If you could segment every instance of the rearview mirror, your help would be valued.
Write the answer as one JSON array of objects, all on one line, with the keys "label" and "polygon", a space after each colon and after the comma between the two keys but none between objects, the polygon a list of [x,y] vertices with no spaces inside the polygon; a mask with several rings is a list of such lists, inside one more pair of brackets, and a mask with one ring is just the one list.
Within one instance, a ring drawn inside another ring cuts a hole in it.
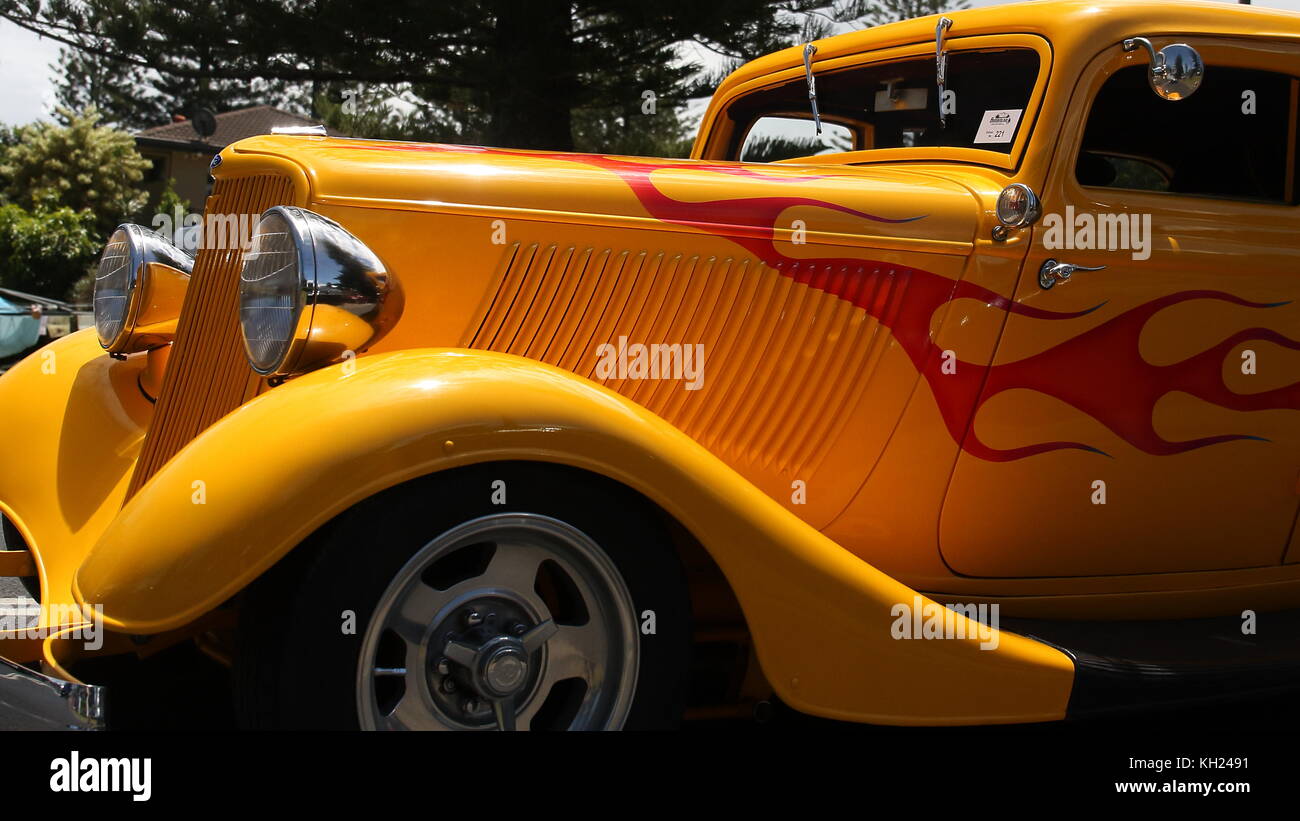
[{"label": "rearview mirror", "polygon": [[1136,37],[1124,40],[1122,44],[1124,52],[1132,52],[1140,46],[1145,48],[1150,58],[1149,81],[1154,92],[1163,99],[1176,101],[1190,97],[1199,87],[1204,77],[1204,64],[1198,52],[1187,44],[1171,44],[1157,52],[1147,38]]}]

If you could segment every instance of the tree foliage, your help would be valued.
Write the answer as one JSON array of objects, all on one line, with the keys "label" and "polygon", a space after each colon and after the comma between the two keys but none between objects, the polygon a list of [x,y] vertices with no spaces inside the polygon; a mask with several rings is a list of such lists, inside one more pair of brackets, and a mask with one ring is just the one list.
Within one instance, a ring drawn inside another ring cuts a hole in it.
[{"label": "tree foliage", "polygon": [[301,107],[303,92],[293,85],[262,80],[224,80],[212,77],[179,77],[133,63],[120,61],[104,54],[69,47],[61,49],[56,71],[55,101],[58,107],[77,112],[92,107],[99,110],[105,122],[134,131],[169,123],[177,113],[192,118],[197,110],[204,108],[217,112],[264,104],[286,107]]},{"label": "tree foliage", "polygon": [[853,0],[847,12],[857,18],[866,26],[876,26],[908,19],[923,17],[949,11],[960,10],[969,7],[969,0]]},{"label": "tree foliage", "polygon": [[88,211],[98,232],[106,236],[115,226],[140,213],[148,196],[137,188],[150,164],[137,151],[132,137],[126,132],[99,124],[99,114],[94,108],[78,114],[61,108],[60,115],[68,124],[64,126],[46,122],[38,122],[17,129],[17,142],[6,149],[0,159],[0,180],[4,181],[6,199],[31,211],[52,211],[65,206],[76,212]]},{"label": "tree foliage", "polygon": [[[799,41],[827,35],[869,13],[879,16],[905,0],[830,2],[826,0],[541,0],[445,0],[434,5],[420,0],[399,0],[367,5],[361,14],[352,0],[213,0],[189,4],[151,0],[0,0],[0,15],[77,50],[63,57],[65,103],[103,105],[118,122],[136,126],[201,106],[220,111],[255,102],[280,102],[289,97],[325,117],[334,116],[320,100],[342,103],[337,86],[347,83],[373,97],[397,89],[411,102],[416,115],[383,116],[366,124],[379,133],[536,148],[608,150],[647,143],[680,148],[684,135],[669,120],[688,97],[699,95],[711,80],[703,57],[732,64]],[[656,120],[638,120],[646,91],[656,94]]]},{"label": "tree foliage", "polygon": [[170,119],[166,103],[160,95],[143,91],[148,87],[150,78],[144,69],[71,48],[64,48],[60,50],[55,93],[55,99],[59,110],[82,111],[92,107],[99,111],[106,122],[134,129],[140,129],[165,122]]},{"label": "tree foliage", "polygon": [[69,295],[75,283],[85,275],[101,249],[102,243],[96,230],[93,216],[88,212],[78,212],[65,206],[52,209],[40,208],[31,213],[15,203],[0,205],[0,284],[11,289],[62,299]]},{"label": "tree foliage", "polygon": [[[442,0],[391,0],[359,10],[352,0],[204,0],[189,4],[149,0],[0,0],[0,16],[60,43],[57,124],[39,123],[15,129],[0,128],[0,282],[17,289],[55,296],[89,291],[88,269],[112,227],[141,213],[147,196],[136,188],[148,167],[128,133],[101,125],[101,120],[135,130],[202,108],[223,111],[265,103],[306,110],[344,133],[357,136],[669,156],[687,154],[691,137],[679,116],[687,100],[704,94],[738,64],[775,50],[847,30],[966,7],[969,0],[533,0]],[[792,147],[775,138],[755,151],[786,154]],[[161,207],[178,205],[173,191]]]}]

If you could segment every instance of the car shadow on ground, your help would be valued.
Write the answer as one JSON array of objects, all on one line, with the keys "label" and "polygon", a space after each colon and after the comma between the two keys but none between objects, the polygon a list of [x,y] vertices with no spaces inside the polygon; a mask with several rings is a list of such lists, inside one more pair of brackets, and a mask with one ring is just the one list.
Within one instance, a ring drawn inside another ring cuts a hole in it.
[{"label": "car shadow on ground", "polygon": [[698,732],[862,732],[886,736],[969,735],[1053,736],[1087,738],[1098,740],[1122,733],[1125,737],[1183,735],[1192,732],[1209,735],[1282,734],[1294,737],[1300,730],[1300,686],[1299,682],[1295,689],[1213,703],[1119,712],[1103,717],[1030,724],[964,726],[960,727],[907,727],[857,724],[807,716],[779,703],[772,703],[757,711],[763,718],[747,718],[692,720],[683,723],[683,730]]}]

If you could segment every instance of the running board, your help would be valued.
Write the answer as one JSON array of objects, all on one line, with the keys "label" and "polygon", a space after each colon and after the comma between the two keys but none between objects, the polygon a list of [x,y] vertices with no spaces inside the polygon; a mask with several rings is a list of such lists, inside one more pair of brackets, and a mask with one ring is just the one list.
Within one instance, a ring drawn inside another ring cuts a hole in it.
[{"label": "running board", "polygon": [[1256,613],[1252,633],[1242,633],[1246,620],[1238,616],[1162,621],[1063,621],[1028,619],[1003,619],[999,628],[1055,646],[1075,660],[1075,681],[1067,709],[1067,717],[1080,718],[1184,704],[1225,700],[1300,686],[1300,610]]}]

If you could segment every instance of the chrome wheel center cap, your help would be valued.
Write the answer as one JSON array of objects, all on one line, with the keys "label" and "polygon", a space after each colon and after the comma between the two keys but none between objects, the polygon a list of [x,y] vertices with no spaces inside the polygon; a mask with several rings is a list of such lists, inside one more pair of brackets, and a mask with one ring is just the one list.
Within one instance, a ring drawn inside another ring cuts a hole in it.
[{"label": "chrome wheel center cap", "polygon": [[522,650],[511,647],[497,649],[484,664],[483,677],[488,688],[501,695],[510,695],[517,691],[527,679],[528,669],[527,659]]},{"label": "chrome wheel center cap", "polygon": [[478,652],[480,661],[476,668],[476,684],[484,695],[493,698],[505,698],[515,695],[529,680],[529,656],[519,641],[509,637],[500,637],[486,643]]}]

